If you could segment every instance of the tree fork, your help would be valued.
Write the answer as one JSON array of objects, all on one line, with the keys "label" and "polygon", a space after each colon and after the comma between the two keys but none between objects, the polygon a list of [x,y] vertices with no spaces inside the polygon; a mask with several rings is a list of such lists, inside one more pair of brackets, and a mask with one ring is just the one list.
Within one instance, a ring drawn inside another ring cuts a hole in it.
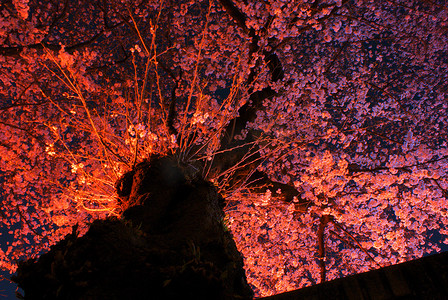
[{"label": "tree fork", "polygon": [[[214,160],[214,164],[212,168],[215,174],[225,170],[227,166],[232,166],[237,164],[246,156],[251,153],[254,157],[254,160],[259,161],[260,155],[256,152],[259,150],[259,146],[252,147],[250,146],[256,139],[257,134],[251,130],[243,141],[235,141],[234,137],[241,134],[246,127],[247,123],[255,121],[257,111],[263,108],[263,102],[267,99],[274,97],[278,95],[270,86],[250,94],[248,102],[243,105],[238,111],[239,116],[230,121],[228,125],[224,130],[224,133],[221,139],[221,151],[235,147],[231,154],[226,153],[226,159],[220,158]],[[263,186],[265,188],[258,188],[258,192],[264,192],[268,189],[274,194],[278,194],[279,198],[287,202],[291,202],[295,198],[299,200],[299,193],[293,186],[271,180],[267,175],[259,171],[249,172],[245,169],[243,173],[253,173],[245,182],[253,182],[250,187],[259,187]],[[260,38],[253,30],[249,30],[246,25],[246,21],[247,17],[237,8],[231,0],[220,0],[221,5],[227,13],[238,25],[242,30],[252,38],[249,48],[249,52],[253,53],[259,50],[258,42]],[[264,50],[263,53],[265,61],[271,74],[271,82],[278,82],[284,78],[284,71],[280,60],[274,51],[268,51]],[[248,84],[252,83],[255,77],[255,72],[253,68],[248,77]],[[252,169],[257,168],[258,163],[250,165]],[[269,26],[273,20],[269,20],[264,27]],[[244,147],[239,147],[239,145],[245,143],[248,145]],[[228,157],[234,157],[230,163]],[[282,191],[280,194],[277,193],[278,189]],[[241,177],[237,173],[235,177]],[[304,201],[300,201],[302,206]]]}]

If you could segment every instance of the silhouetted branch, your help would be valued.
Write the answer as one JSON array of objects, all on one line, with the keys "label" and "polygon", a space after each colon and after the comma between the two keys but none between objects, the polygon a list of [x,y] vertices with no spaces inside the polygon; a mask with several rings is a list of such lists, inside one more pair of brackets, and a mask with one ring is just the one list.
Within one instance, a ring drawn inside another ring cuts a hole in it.
[{"label": "silhouetted branch", "polygon": [[245,33],[249,33],[249,31],[246,25],[246,17],[234,4],[231,0],[219,0],[219,1],[228,14],[238,25]]},{"label": "silhouetted branch", "polygon": [[171,94],[171,98],[168,115],[167,120],[167,124],[169,132],[172,135],[177,135],[178,133],[176,129],[173,124],[176,116],[176,109],[175,111],[176,105],[176,90],[178,87],[180,77],[179,80],[176,80],[175,85],[172,90]]},{"label": "silhouetted branch", "polygon": [[344,228],[340,225],[332,220],[332,223],[339,229],[345,233],[348,237],[354,241],[361,251],[365,253],[374,264],[381,268],[382,266],[377,262],[374,259],[370,254],[357,240],[357,239]]},{"label": "silhouetted branch", "polygon": [[325,263],[326,259],[325,240],[325,231],[326,225],[330,222],[331,222],[332,217],[329,215],[323,215],[320,217],[320,221],[317,233],[318,241],[318,261],[320,269],[320,283],[325,282],[326,280],[326,270]]},{"label": "silhouetted branch", "polygon": [[26,217],[24,216],[19,207],[19,205],[16,205],[16,208],[21,219],[25,222],[28,227],[34,234],[38,236],[43,237],[41,234],[34,230],[34,229]]}]

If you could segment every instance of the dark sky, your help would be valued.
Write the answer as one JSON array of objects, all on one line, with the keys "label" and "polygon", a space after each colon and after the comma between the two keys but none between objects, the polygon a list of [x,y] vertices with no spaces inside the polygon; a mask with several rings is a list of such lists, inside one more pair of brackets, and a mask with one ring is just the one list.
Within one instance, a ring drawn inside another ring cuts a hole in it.
[{"label": "dark sky", "polygon": [[[6,280],[1,280],[0,283],[0,299],[17,299],[15,296],[16,285]],[[9,273],[4,272],[0,272],[0,275],[7,277],[9,277]]]}]

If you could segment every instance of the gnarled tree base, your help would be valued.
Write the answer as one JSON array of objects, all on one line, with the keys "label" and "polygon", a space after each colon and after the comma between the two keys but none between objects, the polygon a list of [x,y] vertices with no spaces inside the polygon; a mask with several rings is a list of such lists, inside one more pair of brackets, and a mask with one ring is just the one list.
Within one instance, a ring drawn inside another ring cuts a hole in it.
[{"label": "gnarled tree base", "polygon": [[49,253],[42,255],[38,261],[28,261],[19,265],[18,274],[14,279],[25,292],[25,299],[233,299],[251,299],[253,294],[246,280],[243,267],[243,262],[230,233],[223,223],[222,199],[216,192],[212,185],[196,176],[188,166],[180,167],[172,158],[154,158],[138,166],[118,183],[118,193],[129,207],[124,213],[122,219],[111,218],[95,221],[83,237],[77,238],[75,233],[70,235],[53,247]]}]

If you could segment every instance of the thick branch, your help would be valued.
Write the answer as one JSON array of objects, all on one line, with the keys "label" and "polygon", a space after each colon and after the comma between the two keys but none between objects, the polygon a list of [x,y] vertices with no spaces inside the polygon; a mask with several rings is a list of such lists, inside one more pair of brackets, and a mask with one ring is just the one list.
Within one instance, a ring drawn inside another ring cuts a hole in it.
[{"label": "thick branch", "polygon": [[228,14],[238,25],[245,33],[249,33],[249,31],[246,25],[246,17],[234,4],[231,0],[219,0],[219,1]]},{"label": "thick branch", "polygon": [[362,251],[368,256],[371,261],[379,267],[381,268],[382,266],[377,262],[374,259],[368,251],[357,241],[355,237],[351,234],[339,224],[333,221],[332,219],[332,223],[339,229],[345,233],[348,237],[354,241],[361,251]]},{"label": "thick branch", "polygon": [[[255,188],[259,187],[259,192],[265,192],[268,188],[273,195],[277,196],[283,200],[289,202],[293,201],[294,197],[299,198],[299,194],[293,186],[273,181],[265,174],[254,169],[259,165],[260,159],[259,148],[256,144],[255,148],[251,146],[256,139],[257,134],[250,130],[244,141],[240,142],[234,141],[234,137],[241,134],[246,127],[247,123],[254,122],[257,116],[257,111],[264,109],[263,104],[265,100],[270,99],[278,95],[272,88],[267,87],[262,90],[250,93],[248,102],[243,105],[238,111],[239,115],[231,121],[225,129],[221,141],[221,147],[220,151],[235,148],[236,150],[226,153],[226,159],[215,159],[213,168],[218,171],[226,169],[222,161],[233,158],[232,162],[227,162],[227,165],[237,165],[244,157],[251,156],[253,161],[259,162],[245,167],[253,170],[244,170],[242,173],[251,175],[243,181],[250,183],[248,187]],[[255,31],[247,28],[246,23],[247,17],[235,5],[231,0],[219,0],[223,8],[242,30],[252,38],[249,48],[250,55],[260,50],[258,43],[260,38]],[[280,59],[274,52],[263,51],[265,63],[268,67],[271,75],[271,81],[276,82],[284,78],[284,71]],[[249,75],[247,81],[247,85],[251,85],[257,76],[257,63]],[[246,143],[248,147],[235,147],[235,144]],[[271,24],[273,19],[269,19],[265,26],[266,28]],[[239,174],[233,174],[238,181]],[[262,34],[265,30],[260,30]],[[280,189],[281,193],[277,193]]]},{"label": "thick branch", "polygon": [[326,280],[326,271],[325,262],[326,258],[325,247],[325,230],[326,226],[331,220],[331,216],[327,215],[322,215],[320,219],[320,223],[319,225],[317,234],[318,238],[318,259],[320,270],[320,283],[325,282]]},{"label": "thick branch", "polygon": [[172,135],[177,135],[178,133],[176,129],[173,124],[176,116],[176,109],[175,111],[176,105],[176,90],[178,86],[178,82],[180,81],[176,81],[175,84],[175,85],[172,90],[171,96],[171,100],[170,104],[169,109],[167,120],[167,124],[169,132]]},{"label": "thick branch", "polygon": [[[34,49],[38,50],[47,49],[56,52],[60,51],[62,47],[59,45],[43,43],[34,44],[19,46],[4,47],[0,47],[0,55],[5,56],[18,56],[25,49]],[[65,50],[69,53],[76,50],[90,45],[100,37],[105,31],[101,31],[101,32],[95,35],[89,39],[65,48]]]}]

